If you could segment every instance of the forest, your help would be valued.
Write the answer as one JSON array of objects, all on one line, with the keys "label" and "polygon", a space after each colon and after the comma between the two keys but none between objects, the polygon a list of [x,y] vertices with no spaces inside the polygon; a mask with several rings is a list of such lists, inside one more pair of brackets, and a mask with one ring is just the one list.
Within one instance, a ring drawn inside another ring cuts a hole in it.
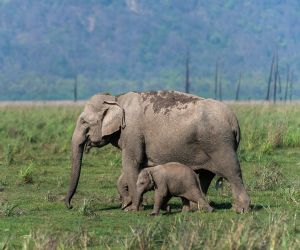
[{"label": "forest", "polygon": [[[185,76],[187,47],[189,51],[190,92],[199,96],[214,98],[216,67],[218,61],[218,83],[222,83],[222,99],[235,99],[238,80],[241,73],[241,81],[239,99],[243,100],[254,99],[266,99],[272,58],[278,46],[278,69],[277,84],[281,78],[281,86],[276,88],[277,99],[284,98],[287,78],[293,78],[292,100],[300,99],[300,89],[298,84],[300,60],[299,47],[300,35],[299,20],[300,0],[238,0],[215,0],[211,1],[197,0],[97,0],[76,1],[40,0],[0,0],[0,100],[72,100],[74,91],[74,78],[77,79],[78,99],[88,99],[92,94],[108,91],[114,95],[129,91],[170,90],[185,91]],[[271,79],[270,96],[274,96],[275,66],[275,62]]]}]

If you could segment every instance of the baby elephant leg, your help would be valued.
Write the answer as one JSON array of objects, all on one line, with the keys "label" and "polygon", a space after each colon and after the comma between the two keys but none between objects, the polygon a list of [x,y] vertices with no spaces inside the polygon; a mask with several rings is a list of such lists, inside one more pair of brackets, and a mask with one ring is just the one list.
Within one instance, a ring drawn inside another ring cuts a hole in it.
[{"label": "baby elephant leg", "polygon": [[201,197],[199,198],[198,199],[199,208],[201,207],[205,208],[205,210],[209,213],[213,212],[213,208]]},{"label": "baby elephant leg", "polygon": [[162,205],[161,210],[168,212],[169,214],[171,213],[171,209],[170,205],[167,204],[172,197],[171,195],[168,195],[165,199]]},{"label": "baby elephant leg", "polygon": [[190,204],[189,200],[183,197],[181,197],[182,202],[183,206],[182,209],[182,213],[188,213],[190,210]]},{"label": "baby elephant leg", "polygon": [[[199,194],[198,192],[194,192],[194,194],[190,194],[186,196],[187,199],[198,204],[200,209],[200,207],[204,207],[207,212],[211,213],[213,210],[213,209],[202,197],[199,191]],[[192,191],[191,193],[193,193]]]},{"label": "baby elephant leg", "polygon": [[149,215],[153,216],[158,215],[161,208],[164,203],[165,200],[167,196],[156,190],[155,193],[155,202],[153,212]]}]

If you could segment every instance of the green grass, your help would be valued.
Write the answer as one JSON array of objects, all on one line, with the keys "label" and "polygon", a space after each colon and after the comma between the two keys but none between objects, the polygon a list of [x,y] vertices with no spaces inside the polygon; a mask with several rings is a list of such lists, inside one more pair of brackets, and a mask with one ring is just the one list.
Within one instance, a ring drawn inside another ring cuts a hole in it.
[{"label": "green grass", "polygon": [[81,176],[77,191],[72,201],[74,208],[68,211],[63,201],[69,184],[71,167],[70,154],[70,143],[77,119],[83,108],[75,107],[0,108],[0,134],[1,138],[0,163],[1,167],[0,184],[0,249],[159,249],[297,249],[300,242],[300,222],[299,218],[300,190],[300,118],[300,106],[248,106],[240,105],[231,107],[238,117],[242,133],[242,139],[238,153],[243,173],[244,182],[252,202],[252,213],[239,214],[230,211],[233,201],[231,190],[227,182],[219,191],[214,190],[215,179],[209,190],[207,198],[216,211],[210,214],[199,211],[181,215],[181,200],[174,198],[170,201],[173,213],[169,216],[162,211],[162,216],[154,217],[145,216],[152,212],[154,192],[147,193],[144,203],[145,211],[124,213],[120,208],[122,203],[116,197],[118,193],[116,186],[117,181],[122,172],[121,163],[121,151],[111,146],[100,149],[92,149],[89,155],[84,155]]}]

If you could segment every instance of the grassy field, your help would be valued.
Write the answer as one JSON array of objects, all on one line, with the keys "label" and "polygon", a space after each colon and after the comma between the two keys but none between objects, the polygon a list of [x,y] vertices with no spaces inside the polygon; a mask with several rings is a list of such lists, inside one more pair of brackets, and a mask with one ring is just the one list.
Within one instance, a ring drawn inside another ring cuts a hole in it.
[{"label": "grassy field", "polygon": [[227,183],[219,192],[214,189],[214,184],[210,187],[207,198],[216,212],[209,214],[199,211],[181,215],[181,203],[179,199],[173,198],[170,202],[172,209],[171,216],[164,213],[156,218],[145,216],[152,211],[154,192],[147,193],[144,200],[145,211],[135,212],[124,212],[120,209],[121,203],[116,197],[118,193],[116,183],[122,171],[121,164],[121,152],[110,145],[101,149],[92,149],[89,155],[84,155],[81,176],[77,191],[72,201],[74,206],[72,211],[67,210],[63,201],[69,184],[71,167],[70,154],[70,144],[77,118],[83,107],[20,107],[0,108],[0,132],[1,138],[0,163],[1,167],[0,182],[0,249],[158,249],[297,249],[300,243],[300,215],[298,210],[300,201],[300,118],[300,106],[294,105],[283,106],[261,105],[232,105],[231,107],[237,115],[242,132],[242,139],[238,153],[243,173],[244,181],[252,202],[252,209],[250,213],[240,214],[230,211],[233,201],[231,190]]}]

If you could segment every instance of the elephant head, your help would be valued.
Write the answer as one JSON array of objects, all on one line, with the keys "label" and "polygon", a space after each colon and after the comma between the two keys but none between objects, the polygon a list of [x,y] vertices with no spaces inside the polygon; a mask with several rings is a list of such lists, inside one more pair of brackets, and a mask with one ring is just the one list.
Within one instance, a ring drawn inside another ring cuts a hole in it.
[{"label": "elephant head", "polygon": [[155,190],[157,187],[153,177],[153,170],[152,172],[151,168],[146,168],[142,170],[141,170],[138,176],[138,180],[136,185],[137,187],[137,205],[136,210],[138,211],[139,209],[141,198],[144,193],[151,190]]},{"label": "elephant head", "polygon": [[70,202],[76,190],[79,180],[84,147],[86,144],[85,152],[88,153],[91,147],[101,147],[106,145],[111,142],[116,133],[125,127],[125,118],[124,111],[116,101],[114,96],[98,94],[89,99],[82,113],[78,118],[77,123],[72,139],[72,155],[71,159],[72,163],[71,176],[70,184],[65,199],[65,204],[69,209],[73,208]]}]

